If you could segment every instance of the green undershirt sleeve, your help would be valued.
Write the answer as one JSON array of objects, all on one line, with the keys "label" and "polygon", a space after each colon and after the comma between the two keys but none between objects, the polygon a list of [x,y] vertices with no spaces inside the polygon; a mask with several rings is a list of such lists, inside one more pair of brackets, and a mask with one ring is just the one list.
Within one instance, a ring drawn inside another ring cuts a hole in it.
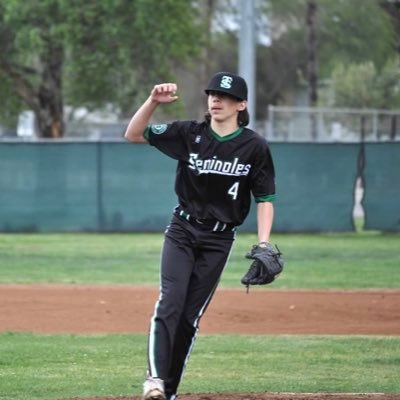
[{"label": "green undershirt sleeve", "polygon": [[147,127],[143,133],[143,137],[148,141],[149,140],[149,136],[150,126],[147,126]]},{"label": "green undershirt sleeve", "polygon": [[274,202],[276,198],[276,194],[270,194],[272,195],[267,195],[263,196],[255,197],[255,201],[256,203],[267,202]]}]

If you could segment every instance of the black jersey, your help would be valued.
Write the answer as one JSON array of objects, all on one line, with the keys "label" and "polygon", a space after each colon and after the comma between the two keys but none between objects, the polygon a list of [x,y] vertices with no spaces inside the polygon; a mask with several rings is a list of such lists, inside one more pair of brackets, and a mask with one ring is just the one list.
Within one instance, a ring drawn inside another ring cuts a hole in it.
[{"label": "black jersey", "polygon": [[147,140],[160,151],[178,161],[175,185],[175,191],[178,197],[179,203],[183,210],[199,220],[217,220],[227,224],[241,225],[248,214],[250,208],[252,192],[256,202],[273,201],[275,196],[274,164],[266,140],[252,130],[245,128],[241,128],[229,135],[222,137],[212,131],[209,124],[205,122],[199,123],[195,121],[177,121],[170,124],[150,125],[144,135]]}]

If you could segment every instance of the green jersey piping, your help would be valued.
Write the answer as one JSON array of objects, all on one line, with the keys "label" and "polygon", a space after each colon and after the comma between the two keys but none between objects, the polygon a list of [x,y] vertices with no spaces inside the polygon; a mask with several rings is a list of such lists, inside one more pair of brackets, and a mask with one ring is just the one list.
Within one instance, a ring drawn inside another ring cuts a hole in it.
[{"label": "green jersey piping", "polygon": [[210,132],[215,139],[220,142],[224,142],[235,138],[241,134],[244,128],[242,127],[239,128],[229,135],[221,136],[217,133],[210,127]]}]

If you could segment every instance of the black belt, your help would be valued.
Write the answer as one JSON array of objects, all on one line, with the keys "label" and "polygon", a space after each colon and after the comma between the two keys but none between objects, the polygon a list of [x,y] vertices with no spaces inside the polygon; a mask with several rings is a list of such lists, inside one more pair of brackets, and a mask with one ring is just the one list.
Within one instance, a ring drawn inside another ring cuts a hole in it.
[{"label": "black belt", "polygon": [[202,219],[198,219],[192,216],[188,213],[179,207],[177,207],[174,211],[175,214],[186,220],[193,225],[201,229],[206,230],[217,232],[228,231],[236,231],[236,226],[232,224],[228,224],[217,220]]}]

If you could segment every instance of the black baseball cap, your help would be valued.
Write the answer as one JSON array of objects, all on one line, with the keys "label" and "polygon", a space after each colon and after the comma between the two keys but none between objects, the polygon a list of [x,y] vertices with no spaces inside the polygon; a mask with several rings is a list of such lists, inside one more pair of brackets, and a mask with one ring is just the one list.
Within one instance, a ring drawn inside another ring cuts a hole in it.
[{"label": "black baseball cap", "polygon": [[205,93],[208,95],[210,91],[220,92],[228,94],[240,100],[247,100],[247,95],[248,91],[246,81],[241,77],[237,75],[227,72],[217,72],[211,79],[206,89],[205,88]]}]

